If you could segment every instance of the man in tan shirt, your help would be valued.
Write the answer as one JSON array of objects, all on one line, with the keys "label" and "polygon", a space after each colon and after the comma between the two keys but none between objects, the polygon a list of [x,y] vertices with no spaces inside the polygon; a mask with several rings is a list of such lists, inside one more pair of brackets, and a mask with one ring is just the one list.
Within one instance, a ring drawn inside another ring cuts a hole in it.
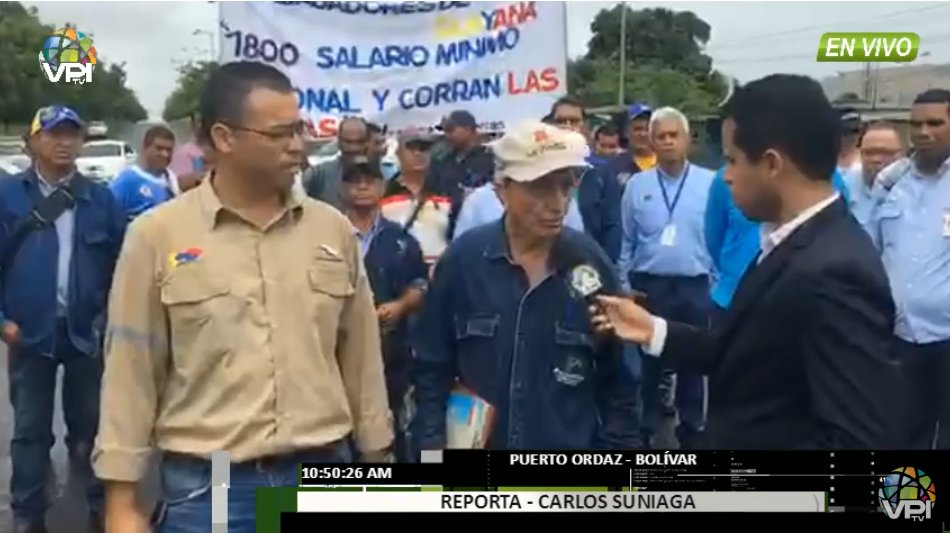
[{"label": "man in tan shirt", "polygon": [[303,127],[292,86],[283,74],[263,64],[242,62],[223,65],[208,82],[202,100],[203,134],[214,151],[215,171],[198,188],[141,216],[130,228],[117,266],[110,304],[100,430],[93,459],[97,475],[107,483],[106,523],[109,533],[143,533],[147,524],[134,507],[134,484],[143,477],[152,448],[161,451],[162,504],[157,516],[159,532],[200,530],[211,525],[210,454],[218,450],[230,452],[229,532],[254,532],[254,493],[257,486],[295,486],[300,462],[345,462],[351,460],[351,437],[365,460],[388,460],[393,428],[384,383],[377,318],[355,236],[347,219],[331,207],[291,192],[301,155]]}]

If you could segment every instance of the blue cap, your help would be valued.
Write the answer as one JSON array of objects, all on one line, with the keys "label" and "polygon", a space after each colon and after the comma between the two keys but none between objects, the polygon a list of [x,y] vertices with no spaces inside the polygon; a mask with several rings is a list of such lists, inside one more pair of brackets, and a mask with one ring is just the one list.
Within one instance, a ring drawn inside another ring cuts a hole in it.
[{"label": "blue cap", "polygon": [[85,125],[76,112],[69,107],[58,105],[52,105],[38,109],[31,124],[30,131],[30,136],[42,131],[46,131],[62,123],[71,123],[80,128],[84,127]]},{"label": "blue cap", "polygon": [[650,115],[652,112],[652,108],[645,104],[636,102],[629,107],[628,112],[628,120],[632,120],[639,117],[643,115]]}]

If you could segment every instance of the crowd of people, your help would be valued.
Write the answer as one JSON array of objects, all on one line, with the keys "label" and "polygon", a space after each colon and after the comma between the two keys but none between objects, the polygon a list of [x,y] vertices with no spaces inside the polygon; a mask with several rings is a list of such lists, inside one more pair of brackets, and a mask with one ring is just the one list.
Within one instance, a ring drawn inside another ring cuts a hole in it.
[{"label": "crowd of people", "polygon": [[123,533],[147,531],[149,521],[136,506],[136,488],[158,451],[162,495],[150,522],[163,533],[203,530],[211,521],[211,452],[230,452],[229,531],[253,532],[255,488],[297,485],[300,462],[415,461],[420,451],[447,448],[446,400],[459,387],[493,406],[486,446],[501,449],[659,448],[659,427],[672,419],[679,448],[757,449],[950,448],[950,399],[940,378],[950,371],[950,92],[934,88],[919,95],[910,112],[909,143],[901,126],[834,110],[815,80],[778,74],[739,87],[722,109],[724,168],[708,169],[690,162],[690,121],[677,108],[631,105],[625,132],[607,124],[589,133],[584,105],[569,96],[557,100],[546,117],[511,125],[500,139],[485,144],[471,112],[454,110],[440,124],[448,153],[432,158],[437,140],[424,128],[396,132],[398,170],[382,166],[385,130],[357,116],[339,123],[339,156],[303,170],[305,124],[290,80],[274,68],[250,61],[225,64],[212,75],[201,96],[196,141],[179,147],[167,126],[149,128],[138,161],[105,185],[88,180],[74,168],[85,125],[75,112],[58,104],[38,110],[28,136],[32,168],[0,181],[0,335],[6,344],[14,419],[12,505],[17,532],[44,532],[56,371],[64,366],[63,402],[71,464],[87,488],[91,528]]}]

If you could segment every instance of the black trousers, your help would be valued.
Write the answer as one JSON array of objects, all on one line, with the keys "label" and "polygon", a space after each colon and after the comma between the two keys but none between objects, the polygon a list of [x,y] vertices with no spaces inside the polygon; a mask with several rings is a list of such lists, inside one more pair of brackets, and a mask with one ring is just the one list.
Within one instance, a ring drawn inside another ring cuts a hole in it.
[{"label": "black trousers", "polygon": [[[675,373],[671,370],[663,367],[659,358],[645,355],[641,357],[643,377],[641,392],[643,409],[642,428],[648,443],[658,428],[665,410],[666,395],[672,393],[676,412],[679,416],[679,423],[676,429],[676,436],[681,448],[694,448],[705,428],[705,381],[702,375],[684,372]],[[636,272],[630,279],[632,288],[647,295],[646,308],[655,315],[706,329],[709,324],[711,301],[709,297],[709,282],[706,276],[693,277],[659,276]],[[675,378],[675,391],[666,390]]]},{"label": "black trousers", "polygon": [[947,386],[947,380],[950,375],[950,341],[921,344],[910,343],[898,338],[895,342],[895,351],[898,359],[901,363],[906,385],[904,396],[906,403],[903,410],[903,415],[906,419],[908,443],[912,449],[950,449],[950,386]]}]

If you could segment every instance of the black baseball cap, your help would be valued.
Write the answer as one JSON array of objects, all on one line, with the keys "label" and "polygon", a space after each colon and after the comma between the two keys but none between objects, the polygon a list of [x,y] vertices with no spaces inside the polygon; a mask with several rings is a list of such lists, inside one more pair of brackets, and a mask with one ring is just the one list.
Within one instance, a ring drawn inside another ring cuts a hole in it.
[{"label": "black baseball cap", "polygon": [[476,129],[478,124],[474,116],[470,112],[463,110],[457,110],[444,117],[438,129],[448,132],[457,127],[469,128]]},{"label": "black baseball cap", "polygon": [[845,134],[851,134],[858,133],[861,127],[862,121],[861,115],[853,108],[847,107],[849,108],[843,108],[839,110],[840,115],[842,132]]},{"label": "black baseball cap", "polygon": [[369,176],[380,179],[384,178],[379,161],[375,158],[371,158],[361,155],[352,158],[344,159],[342,173],[342,181],[352,181],[359,176]]}]

